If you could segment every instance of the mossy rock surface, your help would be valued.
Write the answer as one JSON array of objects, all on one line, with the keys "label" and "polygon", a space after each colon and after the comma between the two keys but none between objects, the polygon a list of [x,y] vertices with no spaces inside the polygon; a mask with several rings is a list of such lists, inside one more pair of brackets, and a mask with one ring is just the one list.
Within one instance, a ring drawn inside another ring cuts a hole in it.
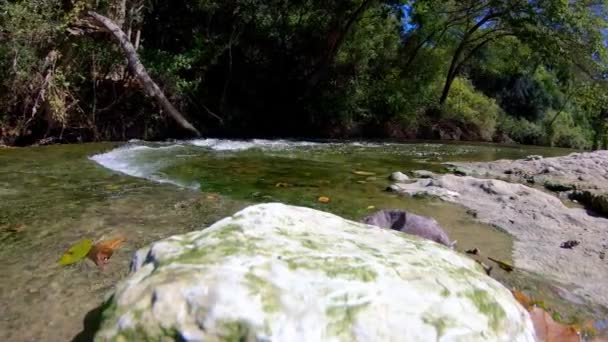
[{"label": "mossy rock surface", "polygon": [[375,228],[312,209],[273,203],[249,207],[202,230],[162,240],[135,253],[131,275],[118,285],[96,337],[97,341],[150,340],[227,341],[246,340],[283,341],[436,341],[466,340],[471,341],[533,341],[533,328],[527,313],[513,298],[508,290],[485,274],[475,262],[441,245],[397,232]]}]

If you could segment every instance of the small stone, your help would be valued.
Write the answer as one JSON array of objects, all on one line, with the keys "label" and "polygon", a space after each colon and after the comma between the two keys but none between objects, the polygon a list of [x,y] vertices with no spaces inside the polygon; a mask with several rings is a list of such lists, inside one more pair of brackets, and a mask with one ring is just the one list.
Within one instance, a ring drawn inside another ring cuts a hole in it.
[{"label": "small stone", "polygon": [[394,184],[393,184],[389,186],[385,189],[385,191],[390,192],[398,192],[400,191],[400,187],[398,185]]},{"label": "small stone", "polygon": [[479,254],[479,250],[477,248],[473,248],[473,249],[466,250],[466,253],[469,254],[473,255],[477,255]]},{"label": "small stone", "polygon": [[397,182],[401,182],[408,181],[409,179],[409,177],[401,172],[395,172],[391,174],[389,178],[392,181]]},{"label": "small stone", "polygon": [[567,249],[571,249],[574,247],[579,245],[580,243],[579,241],[575,240],[569,240],[564,242],[559,246],[562,248]]},{"label": "small stone", "polygon": [[526,161],[531,161],[543,159],[543,157],[539,155],[530,155],[525,158]]},{"label": "small stone", "polygon": [[542,173],[548,174],[549,173],[553,173],[557,170],[553,167],[550,166],[548,167],[544,169],[543,169]]},{"label": "small stone", "polygon": [[436,175],[432,172],[425,170],[415,170],[417,171],[413,171],[413,173],[414,177],[419,178],[434,178],[435,176]]}]

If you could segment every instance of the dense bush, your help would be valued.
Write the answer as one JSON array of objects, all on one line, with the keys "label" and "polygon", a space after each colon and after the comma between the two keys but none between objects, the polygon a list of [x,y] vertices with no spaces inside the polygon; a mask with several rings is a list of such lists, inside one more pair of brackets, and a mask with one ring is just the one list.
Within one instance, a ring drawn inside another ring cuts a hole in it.
[{"label": "dense bush", "polygon": [[475,90],[470,81],[464,78],[458,77],[454,82],[444,110],[444,118],[455,120],[463,124],[468,126],[472,125],[478,128],[481,136],[484,140],[491,141],[494,134],[496,126],[496,122],[501,110],[494,100]]},{"label": "dense bush", "polygon": [[546,144],[546,134],[541,124],[528,121],[527,119],[521,118],[517,118],[507,115],[500,115],[498,121],[498,129],[506,134],[516,142],[523,144],[537,145]]}]

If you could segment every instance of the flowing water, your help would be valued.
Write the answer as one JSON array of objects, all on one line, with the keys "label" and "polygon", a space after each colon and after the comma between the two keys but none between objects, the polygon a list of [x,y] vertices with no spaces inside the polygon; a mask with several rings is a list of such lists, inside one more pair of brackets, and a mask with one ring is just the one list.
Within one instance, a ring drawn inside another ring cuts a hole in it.
[{"label": "flowing water", "polygon": [[[206,139],[180,142],[150,143],[135,141],[124,144],[87,144],[0,150],[0,341],[44,341],[87,340],[95,328],[97,308],[116,282],[127,274],[130,255],[140,247],[167,236],[201,228],[252,203],[277,201],[319,209],[357,220],[382,208],[400,208],[438,219],[461,251],[478,247],[488,256],[511,262],[512,240],[509,235],[492,227],[478,223],[461,207],[428,198],[405,198],[383,191],[390,183],[386,177],[394,171],[410,172],[419,169],[444,172],[443,161],[484,161],[521,158],[533,154],[555,156],[567,154],[570,150],[484,144],[467,145],[426,142],[403,144],[372,142],[302,142],[278,140],[237,141]],[[497,270],[492,275],[507,285],[523,289],[559,311],[566,320],[597,316],[601,309],[562,295],[568,289],[519,270],[510,274]],[[127,243],[113,255],[105,271],[100,271],[89,260],[70,266],[60,266],[57,261],[69,246],[85,238],[96,240],[111,238],[117,236],[127,237]],[[330,203],[319,203],[321,195],[330,198]]]}]

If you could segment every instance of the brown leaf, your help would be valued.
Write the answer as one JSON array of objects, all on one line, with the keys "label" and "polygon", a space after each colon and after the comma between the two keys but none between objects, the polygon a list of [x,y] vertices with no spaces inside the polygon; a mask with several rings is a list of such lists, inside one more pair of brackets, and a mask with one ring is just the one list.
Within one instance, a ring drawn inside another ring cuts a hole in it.
[{"label": "brown leaf", "polygon": [[579,342],[580,338],[575,327],[562,324],[555,322],[549,314],[544,310],[538,307],[530,308],[530,316],[534,325],[537,341],[548,342]]},{"label": "brown leaf", "polygon": [[332,200],[328,197],[326,196],[322,196],[318,198],[318,202],[323,203],[328,203]]},{"label": "brown leaf", "polygon": [[532,303],[532,300],[526,295],[522,292],[518,290],[514,289],[512,289],[512,293],[514,297],[524,308],[529,309]]},{"label": "brown leaf", "polygon": [[126,237],[120,237],[112,239],[101,241],[95,244],[88,254],[89,259],[90,259],[103,271],[105,267],[109,262],[109,260],[113,254],[113,252],[117,249],[126,241]]}]

